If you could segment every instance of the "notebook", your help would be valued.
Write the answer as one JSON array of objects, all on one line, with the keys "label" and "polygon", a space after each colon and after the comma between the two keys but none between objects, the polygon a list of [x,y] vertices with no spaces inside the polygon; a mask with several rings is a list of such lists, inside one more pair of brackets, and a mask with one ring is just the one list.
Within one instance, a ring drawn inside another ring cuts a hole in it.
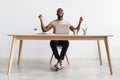
[{"label": "notebook", "polygon": [[55,34],[69,34],[69,30],[70,26],[68,25],[59,25],[57,26],[56,27]]}]

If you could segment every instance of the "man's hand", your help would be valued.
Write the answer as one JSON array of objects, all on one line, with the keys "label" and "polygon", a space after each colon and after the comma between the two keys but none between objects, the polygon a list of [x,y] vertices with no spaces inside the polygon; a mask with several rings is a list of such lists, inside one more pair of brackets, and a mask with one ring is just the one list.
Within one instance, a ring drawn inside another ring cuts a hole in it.
[{"label": "man's hand", "polygon": [[43,19],[42,15],[40,15],[38,16],[41,21]]},{"label": "man's hand", "polygon": [[83,20],[82,16],[81,18],[80,16],[79,22],[81,23]]}]

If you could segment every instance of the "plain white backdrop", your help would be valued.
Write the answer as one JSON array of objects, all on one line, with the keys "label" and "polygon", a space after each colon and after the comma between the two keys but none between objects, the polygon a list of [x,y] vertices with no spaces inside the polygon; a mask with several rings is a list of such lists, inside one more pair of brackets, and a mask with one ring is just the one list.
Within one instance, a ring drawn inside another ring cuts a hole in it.
[{"label": "plain white backdrop", "polygon": [[[87,35],[92,35],[97,34],[104,35],[102,34],[114,35],[114,37],[109,38],[109,46],[110,50],[111,58],[120,58],[120,33],[119,29],[120,25],[119,20],[120,22],[120,9],[119,11],[120,4],[120,0],[0,0],[0,57],[3,58],[7,58],[9,57],[11,44],[12,38],[6,35],[16,33],[34,33],[33,30],[34,28],[38,28],[41,33],[41,29],[40,24],[38,17],[39,13],[43,15],[44,22],[46,26],[50,21],[51,21],[57,18],[56,14],[56,10],[60,7],[64,9],[64,18],[68,20],[75,26],[77,26],[79,19],[80,15],[81,16],[85,19],[84,20],[81,26],[83,28],[88,27]],[[74,58],[98,58],[98,54],[96,41],[70,41],[70,45],[67,53],[69,57]],[[22,57],[25,58],[48,58],[50,57],[52,53],[51,49],[49,45],[49,41],[45,40],[43,41],[24,41],[23,46]],[[101,47],[102,57],[106,58],[106,53],[103,40],[102,42],[101,40]],[[18,42],[17,42],[15,50],[15,57],[17,57],[18,53]],[[80,30],[79,35],[82,35],[82,30]],[[52,30],[48,32],[49,33],[53,32],[52,31]]]}]

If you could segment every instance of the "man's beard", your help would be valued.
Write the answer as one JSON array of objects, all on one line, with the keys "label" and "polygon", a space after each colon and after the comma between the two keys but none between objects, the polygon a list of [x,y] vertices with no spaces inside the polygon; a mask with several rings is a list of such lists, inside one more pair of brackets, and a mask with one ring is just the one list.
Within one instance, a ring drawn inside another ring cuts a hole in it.
[{"label": "man's beard", "polygon": [[62,16],[58,16],[58,19],[63,19],[63,14]]}]

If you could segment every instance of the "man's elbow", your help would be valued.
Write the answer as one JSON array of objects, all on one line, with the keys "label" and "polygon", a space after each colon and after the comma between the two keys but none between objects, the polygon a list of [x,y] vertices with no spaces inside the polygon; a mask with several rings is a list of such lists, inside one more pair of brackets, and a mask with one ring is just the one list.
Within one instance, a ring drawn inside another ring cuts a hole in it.
[{"label": "man's elbow", "polygon": [[43,29],[43,30],[41,31],[46,32],[48,31]]}]

